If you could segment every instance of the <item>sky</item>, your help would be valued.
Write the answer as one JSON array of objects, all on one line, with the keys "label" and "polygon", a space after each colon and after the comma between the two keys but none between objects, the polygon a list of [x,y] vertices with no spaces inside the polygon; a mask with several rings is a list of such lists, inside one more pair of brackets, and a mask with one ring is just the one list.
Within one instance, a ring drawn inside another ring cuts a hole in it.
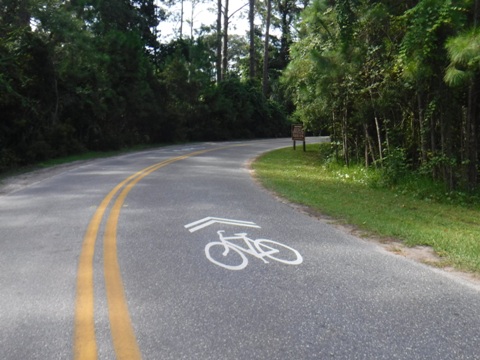
[{"label": "sky", "polygon": [[[216,21],[216,14],[217,0],[207,0],[206,2],[196,5],[194,9],[193,23],[194,29],[198,29],[203,25],[214,25]],[[230,20],[229,33],[234,34],[245,35],[248,29],[248,5],[234,15]],[[178,31],[180,27],[180,21],[170,17],[166,21],[161,23],[159,27],[162,39],[172,39]],[[240,8],[244,5],[248,4],[248,0],[229,0],[229,12],[230,14]],[[184,5],[184,20],[189,20],[191,17],[191,1],[185,0]],[[174,6],[168,9],[162,4],[160,6],[175,15],[179,15],[181,6],[179,1],[177,0],[177,4]],[[185,21],[184,21],[183,30],[184,36],[190,36],[190,25]]]}]

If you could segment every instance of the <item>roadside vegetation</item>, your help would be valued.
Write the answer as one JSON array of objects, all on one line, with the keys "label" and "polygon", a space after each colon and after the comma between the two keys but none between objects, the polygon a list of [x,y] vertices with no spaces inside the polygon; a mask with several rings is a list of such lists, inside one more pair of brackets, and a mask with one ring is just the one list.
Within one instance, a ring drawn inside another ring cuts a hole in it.
[{"label": "roadside vegetation", "polygon": [[480,274],[480,206],[478,200],[479,195],[448,191],[441,182],[435,182],[419,173],[407,172],[402,173],[402,166],[395,169],[392,165],[381,168],[366,168],[362,165],[351,164],[347,166],[340,160],[336,158],[334,144],[313,144],[307,146],[307,152],[287,148],[274,151],[261,156],[252,166],[257,176],[262,184],[290,201],[308,206],[343,223],[350,224],[372,235],[400,240],[407,246],[430,246],[442,259],[439,265],[450,266]]}]

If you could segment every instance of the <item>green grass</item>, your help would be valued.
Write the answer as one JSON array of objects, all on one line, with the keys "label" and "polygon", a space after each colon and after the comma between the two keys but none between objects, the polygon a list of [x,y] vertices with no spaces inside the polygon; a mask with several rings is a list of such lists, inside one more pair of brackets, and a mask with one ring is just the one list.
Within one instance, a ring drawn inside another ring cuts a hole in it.
[{"label": "green grass", "polygon": [[454,266],[459,269],[470,271],[480,274],[480,211],[477,207],[445,202],[438,202],[429,197],[420,198],[414,191],[396,191],[380,186],[372,186],[378,173],[366,170],[360,166],[346,167],[335,164],[325,164],[319,157],[319,145],[309,145],[306,152],[286,148],[267,153],[255,161],[252,166],[258,178],[262,184],[290,201],[306,205],[324,214],[335,218],[342,222],[353,225],[360,229],[377,236],[402,240],[406,246],[424,245],[432,247],[442,258],[442,264]]}]

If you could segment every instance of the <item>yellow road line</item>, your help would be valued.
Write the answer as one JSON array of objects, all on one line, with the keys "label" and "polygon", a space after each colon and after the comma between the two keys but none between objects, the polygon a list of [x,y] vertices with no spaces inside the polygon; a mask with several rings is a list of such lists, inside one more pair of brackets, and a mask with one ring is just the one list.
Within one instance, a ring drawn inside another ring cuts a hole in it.
[{"label": "yellow road line", "polygon": [[132,326],[125,297],[117,256],[116,233],[120,211],[126,197],[132,188],[142,179],[153,172],[171,163],[204,153],[227,148],[246,145],[238,144],[232,146],[203,150],[166,160],[148,167],[132,175],[117,185],[102,201],[96,210],[90,222],[83,240],[77,274],[74,335],[74,360],[97,360],[97,350],[94,319],[94,285],[93,264],[95,244],[103,217],[110,203],[120,190],[124,188],[113,206],[106,226],[104,238],[104,269],[112,337],[117,358],[130,360],[141,359],[140,353]]},{"label": "yellow road line", "polygon": [[76,360],[95,360],[97,355],[94,320],[94,302],[93,267],[94,249],[99,228],[104,214],[111,200],[119,190],[129,179],[126,179],[115,187],[103,200],[97,209],[87,229],[83,242],[77,273],[77,279],[75,317],[75,335],[74,356]]},{"label": "yellow road line", "polygon": [[187,157],[180,157],[160,163],[160,164],[138,176],[125,186],[115,202],[113,206],[106,224],[104,239],[104,271],[109,317],[113,343],[117,359],[122,360],[141,360],[141,354],[132,325],[129,313],[122,280],[117,254],[117,228],[120,212],[126,197],[133,187],[142,179],[154,171],[173,162]]}]

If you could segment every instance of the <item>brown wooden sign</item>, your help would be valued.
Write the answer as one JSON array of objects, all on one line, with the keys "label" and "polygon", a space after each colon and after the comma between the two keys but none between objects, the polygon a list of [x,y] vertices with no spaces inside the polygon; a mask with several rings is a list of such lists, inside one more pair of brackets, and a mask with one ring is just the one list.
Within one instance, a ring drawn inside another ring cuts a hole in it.
[{"label": "brown wooden sign", "polygon": [[299,124],[295,124],[291,126],[291,131],[293,143],[293,149],[296,150],[296,141],[302,141],[303,143],[303,150],[306,151],[305,136],[305,132],[303,129],[303,125]]},{"label": "brown wooden sign", "polygon": [[296,125],[292,125],[291,129],[292,139],[293,140],[301,141],[305,141],[305,133],[303,129],[303,125],[294,124]]}]

